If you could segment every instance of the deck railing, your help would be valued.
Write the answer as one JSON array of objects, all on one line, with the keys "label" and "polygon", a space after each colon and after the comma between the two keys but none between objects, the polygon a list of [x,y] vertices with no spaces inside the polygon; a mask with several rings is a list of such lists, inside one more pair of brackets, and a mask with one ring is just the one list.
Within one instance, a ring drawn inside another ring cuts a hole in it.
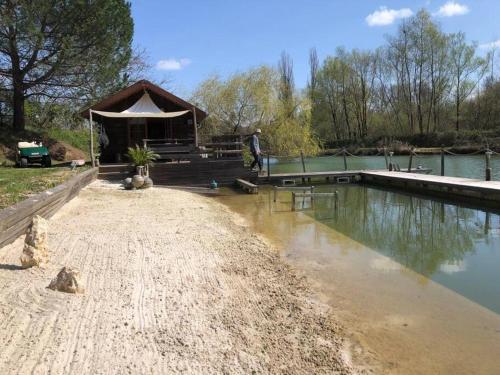
[{"label": "deck railing", "polygon": [[187,161],[193,161],[207,159],[242,159],[243,142],[239,141],[223,141],[206,143],[195,147],[193,139],[181,139],[171,138],[169,139],[143,139],[143,145],[158,154],[160,161],[170,161],[174,162]]}]

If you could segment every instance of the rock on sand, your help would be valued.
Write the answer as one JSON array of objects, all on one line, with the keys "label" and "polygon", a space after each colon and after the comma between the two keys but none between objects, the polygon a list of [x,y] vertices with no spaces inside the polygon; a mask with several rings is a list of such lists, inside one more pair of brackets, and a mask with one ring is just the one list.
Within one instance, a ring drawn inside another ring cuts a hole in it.
[{"label": "rock on sand", "polygon": [[80,281],[80,274],[78,270],[72,269],[68,267],[63,267],[58,274],[57,277],[52,280],[48,287],[50,289],[63,292],[70,293],[83,293],[84,291]]},{"label": "rock on sand", "polygon": [[38,215],[33,218],[32,223],[26,235],[25,242],[22,254],[20,258],[21,263],[24,268],[27,268],[35,266],[39,266],[48,261],[47,240],[47,232],[48,224],[46,220]]}]

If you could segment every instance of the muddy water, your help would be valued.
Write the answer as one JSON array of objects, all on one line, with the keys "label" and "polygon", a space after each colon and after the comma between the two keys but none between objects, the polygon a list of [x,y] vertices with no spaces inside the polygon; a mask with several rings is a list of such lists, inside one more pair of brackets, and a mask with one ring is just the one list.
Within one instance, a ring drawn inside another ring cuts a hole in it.
[{"label": "muddy water", "polygon": [[[355,363],[367,363],[380,372],[395,374],[500,374],[500,218],[498,214],[361,186],[336,186],[339,196],[337,206],[332,198],[316,199],[313,210],[310,201],[298,201],[295,213],[291,211],[290,193],[280,193],[275,204],[270,190],[263,190],[257,195],[238,195],[226,190],[219,200],[247,218],[257,231],[271,239],[281,250],[284,258],[309,278],[323,300],[329,304],[348,329]],[[321,191],[332,191],[332,187],[321,187]]]}]

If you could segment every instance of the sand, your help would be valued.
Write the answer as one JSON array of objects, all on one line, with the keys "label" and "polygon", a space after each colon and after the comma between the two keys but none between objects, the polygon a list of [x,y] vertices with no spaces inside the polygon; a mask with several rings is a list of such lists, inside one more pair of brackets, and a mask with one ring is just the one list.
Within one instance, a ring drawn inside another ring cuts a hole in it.
[{"label": "sand", "polygon": [[[317,300],[306,280],[285,264],[273,247],[250,230],[243,219],[210,198],[183,191],[156,188],[140,191],[123,191],[96,181],[81,192],[79,196],[62,208],[49,222],[49,264],[44,268],[21,269],[19,263],[24,237],[0,250],[0,374],[162,374],[181,373],[204,374],[292,374],[353,373],[342,332],[328,308]],[[74,295],[50,290],[46,288],[64,265],[80,270],[85,293]]]}]

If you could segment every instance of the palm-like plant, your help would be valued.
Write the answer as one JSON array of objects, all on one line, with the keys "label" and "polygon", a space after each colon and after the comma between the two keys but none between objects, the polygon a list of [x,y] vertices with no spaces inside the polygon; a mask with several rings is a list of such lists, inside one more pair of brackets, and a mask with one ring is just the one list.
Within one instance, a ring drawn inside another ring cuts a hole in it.
[{"label": "palm-like plant", "polygon": [[157,155],[151,150],[146,147],[142,148],[137,145],[136,144],[135,148],[131,147],[128,148],[128,155],[130,159],[135,166],[144,166],[146,167],[161,156]]}]

